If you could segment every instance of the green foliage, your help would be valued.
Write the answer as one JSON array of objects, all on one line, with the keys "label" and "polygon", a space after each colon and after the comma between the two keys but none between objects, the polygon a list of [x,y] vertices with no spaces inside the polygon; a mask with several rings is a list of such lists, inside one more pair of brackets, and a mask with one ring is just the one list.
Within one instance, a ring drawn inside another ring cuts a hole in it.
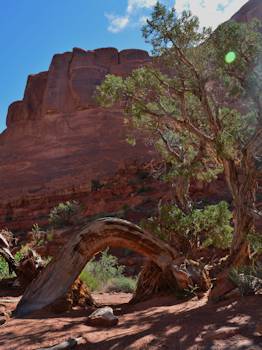
[{"label": "green foliage", "polygon": [[3,257],[0,256],[0,280],[3,279],[11,277],[9,271],[8,265],[6,261]]},{"label": "green foliage", "polygon": [[262,254],[262,235],[258,233],[254,232],[254,233],[248,235],[248,240],[250,244],[252,251],[256,254]]},{"label": "green foliage", "polygon": [[136,288],[137,280],[133,278],[129,277],[121,276],[120,277],[112,278],[104,288],[104,291],[107,292],[115,292],[132,293],[134,292]]},{"label": "green foliage", "polygon": [[260,265],[257,265],[253,266],[244,266],[240,268],[234,268],[230,271],[229,276],[230,280],[238,287],[240,292],[242,296],[249,295],[254,295],[257,291],[262,289],[262,266]]},{"label": "green foliage", "polygon": [[[119,265],[116,257],[112,255],[108,254],[108,248],[103,251],[99,260],[92,259],[85,267],[80,276],[80,277],[88,286],[92,290],[104,290],[107,286],[111,286],[110,288],[123,286],[125,290],[129,287],[126,286],[128,283],[124,276],[123,277],[124,266]],[[129,285],[131,286],[133,282],[129,281]]]},{"label": "green foliage", "polygon": [[172,235],[182,236],[186,238],[195,246],[208,246],[212,245],[218,248],[222,248],[226,249],[230,246],[232,239],[232,235],[233,229],[230,223],[232,215],[228,208],[228,204],[223,201],[215,205],[208,205],[201,209],[194,209],[188,214],[185,213],[175,205],[165,205],[160,208],[158,216],[153,217],[142,222],[143,227],[144,227],[152,232],[162,239],[168,241],[171,239]]},{"label": "green foliage", "polygon": [[96,291],[101,289],[100,283],[98,279],[89,271],[90,267],[90,264],[88,267],[87,265],[83,271],[82,271],[80,275],[80,279],[86,284],[91,291]]},{"label": "green foliage", "polygon": [[[126,121],[134,128],[141,130],[152,144],[154,144],[165,160],[172,165],[172,170],[169,174],[169,178],[180,175],[191,178],[195,177],[210,180],[223,170],[221,159],[234,160],[239,161],[243,147],[254,133],[261,116],[262,66],[260,61],[262,53],[262,35],[256,30],[260,24],[256,21],[245,24],[230,21],[222,25],[212,34],[210,28],[200,28],[198,19],[189,12],[185,11],[179,17],[173,8],[169,9],[157,2],[152,15],[143,29],[143,34],[147,42],[151,44],[155,60],[153,64],[133,71],[131,75],[125,78],[109,75],[98,89],[98,100],[103,105],[122,104],[127,115]],[[225,57],[230,50],[235,53],[236,59],[230,64],[226,64]],[[134,140],[134,136],[130,135],[129,140]],[[161,72],[159,66],[165,67]]]},{"label": "green foliage", "polygon": [[[3,279],[14,277],[15,275],[14,273],[10,274],[8,264],[4,258],[0,256],[0,280]],[[16,263],[19,263],[23,258],[26,254],[28,250],[28,246],[26,245],[24,246],[21,247],[21,248],[14,256]]]},{"label": "green foliage", "polygon": [[57,228],[66,226],[74,224],[78,219],[81,212],[80,204],[76,201],[68,201],[64,203],[61,203],[57,206],[52,209],[49,215],[49,222],[52,226]]},{"label": "green foliage", "polygon": [[[248,180],[254,176],[255,171],[252,167],[256,145],[261,138],[262,104],[262,36],[258,28],[262,26],[257,20],[250,23],[239,23],[232,21],[222,24],[213,34],[210,28],[200,28],[199,19],[186,10],[179,17],[173,8],[168,8],[158,2],[155,7],[152,14],[143,29],[143,34],[147,43],[151,44],[154,58],[151,64],[135,70],[126,78],[108,75],[103,83],[97,90],[99,102],[105,106],[117,105],[123,107],[126,114],[126,122],[130,128],[130,139],[135,136],[134,129],[140,130],[150,144],[155,146],[165,162],[165,178],[174,184],[177,205],[187,211],[185,203],[188,199],[188,184],[195,179],[210,181],[224,170],[235,205],[240,203],[246,207],[246,215],[251,217],[252,203],[246,203],[246,198],[251,198],[253,184]],[[205,237],[204,241],[200,237],[200,243],[207,246],[211,244],[221,247],[228,247],[232,232],[227,214],[221,224],[219,215],[213,216],[213,212],[226,211],[222,207],[203,210],[194,210],[190,215],[184,215],[177,207],[164,210],[166,217],[161,223],[153,219],[151,227],[157,234],[167,240],[173,232],[187,237],[193,242],[199,239],[200,232]],[[247,185],[243,192],[239,187],[246,179]],[[230,65],[226,57],[230,51],[234,58],[230,60]],[[176,186],[181,177],[186,181],[179,181],[184,186]],[[244,239],[248,232],[240,232]],[[175,217],[176,225],[170,217]],[[172,231],[168,227],[170,219]]]}]

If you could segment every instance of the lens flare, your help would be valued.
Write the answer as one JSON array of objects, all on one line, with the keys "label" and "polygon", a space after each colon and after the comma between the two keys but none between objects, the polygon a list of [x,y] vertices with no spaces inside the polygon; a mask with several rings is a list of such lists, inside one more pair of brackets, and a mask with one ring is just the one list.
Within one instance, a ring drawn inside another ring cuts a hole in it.
[{"label": "lens flare", "polygon": [[236,57],[237,57],[235,52],[233,51],[228,52],[225,56],[225,62],[229,64],[233,63],[236,59]]}]

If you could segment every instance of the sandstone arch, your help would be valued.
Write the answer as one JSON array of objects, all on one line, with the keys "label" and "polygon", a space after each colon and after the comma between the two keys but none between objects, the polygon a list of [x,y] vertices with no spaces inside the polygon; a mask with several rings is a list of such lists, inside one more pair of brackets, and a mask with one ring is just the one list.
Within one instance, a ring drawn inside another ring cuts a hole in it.
[{"label": "sandstone arch", "polygon": [[108,246],[113,247],[126,247],[146,256],[159,267],[162,271],[166,271],[176,260],[179,256],[178,252],[167,244],[135,225],[127,221],[114,218],[105,218],[94,221],[80,229],[74,234],[74,238],[67,243],[62,251],[58,254],[29,286],[18,305],[16,311],[16,316],[22,316],[51,304],[66,293],[86,264],[94,255]]}]

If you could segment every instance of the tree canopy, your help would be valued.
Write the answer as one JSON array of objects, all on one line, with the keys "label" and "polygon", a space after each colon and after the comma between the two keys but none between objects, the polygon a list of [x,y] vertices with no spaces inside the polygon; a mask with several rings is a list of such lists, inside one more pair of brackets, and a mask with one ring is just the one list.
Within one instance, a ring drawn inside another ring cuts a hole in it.
[{"label": "tree canopy", "polygon": [[223,170],[233,199],[235,210],[235,237],[232,244],[236,252],[241,250],[246,241],[247,236],[254,230],[255,199],[257,183],[257,172],[256,161],[261,151],[262,127],[262,63],[262,36],[259,30],[260,23],[255,20],[249,23],[240,23],[229,21],[221,25],[213,32],[208,28],[201,28],[197,17],[185,10],[179,17],[174,9],[167,9],[164,5],[157,3],[151,16],[143,28],[143,35],[146,41],[151,44],[153,59],[148,65],[133,71],[131,75],[125,78],[119,76],[109,75],[98,89],[98,98],[105,107],[117,104],[123,108],[127,117],[126,122],[136,129],[140,129],[156,146],[170,166],[168,176],[176,181],[182,177],[184,182],[179,182],[178,188],[184,187],[180,197],[185,203],[189,184],[192,178],[210,180]]}]

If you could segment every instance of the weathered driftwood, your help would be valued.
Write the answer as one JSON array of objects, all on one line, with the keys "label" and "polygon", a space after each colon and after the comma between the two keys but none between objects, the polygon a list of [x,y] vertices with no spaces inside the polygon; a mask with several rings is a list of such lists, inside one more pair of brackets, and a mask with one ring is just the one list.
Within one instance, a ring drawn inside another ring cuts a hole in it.
[{"label": "weathered driftwood", "polygon": [[113,218],[106,218],[95,221],[79,230],[78,232],[74,232],[73,237],[58,254],[29,286],[25,292],[17,307],[15,314],[18,316],[23,316],[51,304],[66,293],[86,264],[94,255],[108,247],[126,247],[146,256],[158,266],[163,272],[179,257],[179,253],[164,242],[133,224],[124,220]]},{"label": "weathered driftwood", "polygon": [[202,285],[201,290],[207,290],[209,287],[208,280],[205,271],[201,268],[194,269],[191,265],[186,266],[184,257],[180,256],[179,252],[161,240],[137,226],[127,221],[114,218],[104,218],[93,222],[74,233],[73,237],[60,252],[36,278],[28,287],[17,307],[15,314],[20,317],[53,304],[57,300],[66,294],[86,264],[94,255],[108,247],[125,247],[137,252],[149,258],[164,274],[168,280],[168,284],[173,286],[174,288],[183,289],[195,284]]},{"label": "weathered driftwood", "polygon": [[5,238],[1,233],[0,236],[0,255],[4,257],[4,258],[7,262],[9,267],[9,272],[12,273],[13,271],[16,272],[17,265],[15,261],[14,257],[11,252],[9,244]]}]

